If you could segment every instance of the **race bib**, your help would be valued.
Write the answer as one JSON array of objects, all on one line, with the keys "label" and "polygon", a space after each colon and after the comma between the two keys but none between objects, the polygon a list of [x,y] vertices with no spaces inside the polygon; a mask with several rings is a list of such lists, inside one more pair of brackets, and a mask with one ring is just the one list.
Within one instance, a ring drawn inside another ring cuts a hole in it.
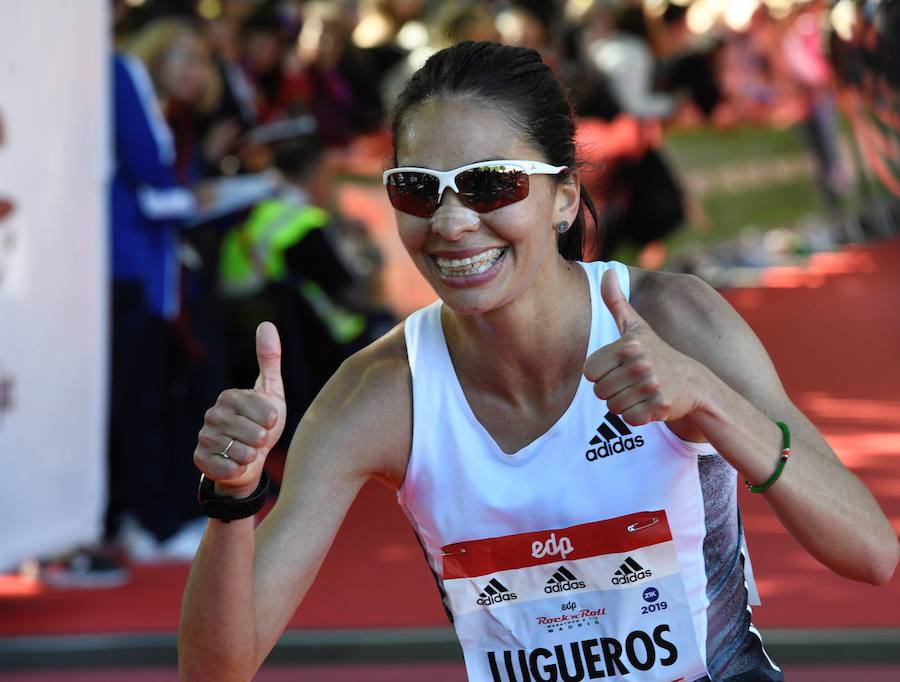
[{"label": "race bib", "polygon": [[443,581],[466,662],[470,682],[568,682],[626,677],[630,680],[695,680],[707,674],[698,649],[694,627],[665,511],[649,511],[570,527],[462,542],[443,547]]}]

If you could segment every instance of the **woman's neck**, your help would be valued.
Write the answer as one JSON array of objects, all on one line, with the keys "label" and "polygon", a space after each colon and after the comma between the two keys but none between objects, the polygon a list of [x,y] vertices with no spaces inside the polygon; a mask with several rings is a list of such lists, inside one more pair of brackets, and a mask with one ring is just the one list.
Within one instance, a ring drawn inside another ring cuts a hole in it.
[{"label": "woman's neck", "polygon": [[464,372],[463,382],[514,402],[529,401],[559,389],[561,382],[580,370],[586,355],[591,325],[589,285],[582,267],[575,263],[564,261],[549,271],[541,282],[534,282],[524,294],[501,308],[484,314],[458,315],[445,306],[444,321],[445,335],[458,373]]}]

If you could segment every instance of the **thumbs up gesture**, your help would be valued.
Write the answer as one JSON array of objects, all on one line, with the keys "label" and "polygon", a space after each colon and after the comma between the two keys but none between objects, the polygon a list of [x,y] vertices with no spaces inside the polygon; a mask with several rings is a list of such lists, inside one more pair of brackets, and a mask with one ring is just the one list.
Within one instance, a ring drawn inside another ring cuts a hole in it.
[{"label": "thumbs up gesture", "polygon": [[194,463],[207,477],[215,481],[217,493],[239,498],[251,495],[258,486],[266,456],[281,436],[285,424],[286,408],[281,371],[281,346],[277,329],[270,322],[263,322],[256,331],[256,350],[259,367],[259,375],[252,389],[229,389],[222,392],[214,405],[206,412],[194,454]]},{"label": "thumbs up gesture", "polygon": [[601,285],[602,298],[613,317],[621,335],[618,340],[599,349],[587,357],[584,367],[584,376],[594,383],[594,393],[606,402],[609,410],[620,415],[629,425],[636,426],[655,421],[674,421],[690,413],[700,404],[699,386],[702,367],[699,363],[674,349],[661,339],[625,298],[614,270],[610,269],[603,273]]}]

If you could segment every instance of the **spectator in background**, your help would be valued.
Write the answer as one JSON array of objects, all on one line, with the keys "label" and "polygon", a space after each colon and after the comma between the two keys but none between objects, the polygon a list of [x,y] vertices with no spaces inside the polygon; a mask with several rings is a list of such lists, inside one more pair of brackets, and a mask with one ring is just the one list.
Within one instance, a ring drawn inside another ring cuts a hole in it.
[{"label": "spectator in background", "polygon": [[724,48],[723,42],[708,35],[701,39],[693,34],[687,27],[687,7],[669,4],[662,16],[662,25],[656,33],[655,42],[660,59],[658,80],[661,89],[671,93],[684,92],[690,97],[684,104],[691,103],[692,107],[680,106],[679,116],[680,122],[691,122],[709,119],[723,98],[718,79],[719,64]]},{"label": "spectator in background", "polygon": [[111,190],[113,300],[112,305],[112,373],[110,425],[110,491],[107,524],[108,537],[120,532],[133,559],[155,558],[161,555],[189,557],[196,548],[197,536],[186,523],[196,516],[193,507],[194,471],[184,465],[170,429],[176,408],[169,395],[174,360],[173,325],[181,313],[178,229],[212,198],[208,188],[193,183],[196,177],[189,161],[179,156],[175,136],[165,116],[175,110],[190,112],[209,106],[217,95],[217,80],[213,77],[209,49],[197,26],[189,19],[165,18],[149,23],[132,38],[127,51],[114,57],[115,170]]},{"label": "spectator in background", "polygon": [[778,104],[779,92],[775,82],[775,66],[773,57],[778,48],[778,43],[775,25],[764,4],[753,12],[745,29],[731,32],[726,42],[721,73],[721,81],[726,104],[717,108],[715,119],[719,127],[728,127],[738,122],[745,121],[760,124],[767,123],[773,109]]},{"label": "spectator in background", "polygon": [[595,3],[582,19],[578,51],[595,73],[591,91],[601,104],[598,108],[588,102],[582,102],[583,108],[592,113],[599,108],[596,118],[579,122],[576,139],[581,157],[589,164],[583,183],[599,208],[603,243],[602,251],[591,256],[608,261],[622,244],[631,243],[639,250],[637,261],[642,268],[655,269],[663,265],[667,253],[663,239],[679,227],[685,216],[683,189],[659,151],[662,143],[662,120],[674,114],[677,100],[670,94],[653,90],[655,59],[649,45],[647,24],[640,6],[602,1]]},{"label": "spectator in background", "polygon": [[392,110],[397,98],[409,79],[425,62],[437,50],[465,40],[478,40],[499,42],[501,37],[495,25],[495,20],[487,3],[462,0],[442,3],[437,8],[429,24],[427,44],[417,46],[387,72],[381,82],[381,93],[385,111]]},{"label": "spectator in background", "polygon": [[807,6],[799,8],[792,22],[788,25],[782,38],[783,64],[785,74],[794,87],[802,105],[800,126],[804,141],[814,162],[814,180],[824,200],[828,214],[834,224],[841,227],[843,234],[834,235],[846,239],[853,231],[843,214],[841,198],[849,188],[849,181],[842,162],[838,146],[837,116],[834,79],[830,65],[824,51],[823,26],[823,8],[819,2],[812,2]]},{"label": "spectator in background", "polygon": [[451,2],[442,4],[434,22],[434,42],[439,48],[448,47],[453,44],[467,40],[499,42],[500,36],[495,25],[494,19],[488,7],[483,3]]},{"label": "spectator in background", "polygon": [[285,56],[294,37],[284,25],[276,10],[265,5],[241,23],[241,46],[244,71],[248,82],[253,85],[253,100],[257,123],[267,123],[296,115],[301,103],[308,95],[295,70],[285,69]]},{"label": "spectator in background", "polygon": [[641,7],[628,5],[612,0],[601,0],[594,5],[585,34],[588,56],[593,67],[603,74],[614,97],[622,110],[640,119],[661,119],[671,116],[675,112],[676,101],[670,94],[655,90],[654,83],[656,64],[654,55],[650,48],[648,27]]},{"label": "spectator in background", "polygon": [[551,43],[553,24],[557,13],[553,3],[539,0],[516,0],[498,14],[496,21],[496,26],[501,38],[500,42],[505,44],[530,48],[539,52],[545,62],[555,70],[557,66],[558,55]]},{"label": "spectator in background", "polygon": [[[206,24],[205,34],[214,55],[214,62],[223,86],[222,95],[216,109],[210,116],[210,121],[230,121],[232,129],[246,130],[255,125],[258,116],[254,100],[254,91],[241,64],[240,21],[227,16],[223,16]],[[233,151],[232,148],[221,151]]]},{"label": "spectator in background", "polygon": [[[361,0],[359,4],[359,20],[351,33],[352,43],[362,49],[374,77],[379,83],[390,70],[407,57],[410,50],[409,45],[400,45],[400,34],[404,29],[409,30],[408,25],[418,24],[418,18],[422,8],[423,0]],[[442,3],[445,7],[454,3]]]},{"label": "spectator in background", "polygon": [[353,28],[339,7],[332,2],[309,2],[304,6],[303,23],[297,42],[297,58],[300,70],[298,77],[303,86],[306,107],[316,118],[320,138],[328,147],[344,147],[359,135],[373,130],[383,123],[383,113],[376,80],[363,59],[360,50],[354,46],[350,39]]},{"label": "spectator in background", "polygon": [[376,305],[373,284],[381,264],[376,251],[360,242],[361,234],[324,209],[327,197],[320,183],[323,146],[318,137],[311,135],[277,143],[274,150],[274,166],[283,178],[279,195],[258,204],[245,223],[230,231],[223,242],[219,274],[222,292],[227,302],[228,335],[233,363],[233,383],[251,386],[256,376],[255,363],[242,363],[253,349],[253,330],[264,320],[277,320],[282,334],[285,388],[298,407],[290,418],[294,427],[313,398],[343,360],[387,331],[397,320]]}]

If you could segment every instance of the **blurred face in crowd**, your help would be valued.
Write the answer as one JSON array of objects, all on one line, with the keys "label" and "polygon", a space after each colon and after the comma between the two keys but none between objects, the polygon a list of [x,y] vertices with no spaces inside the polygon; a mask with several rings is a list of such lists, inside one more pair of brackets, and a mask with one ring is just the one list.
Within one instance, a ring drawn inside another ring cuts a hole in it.
[{"label": "blurred face in crowd", "polygon": [[234,22],[239,23],[243,21],[259,8],[257,0],[225,0],[222,3],[222,16],[227,19]]},{"label": "blurred face in crowd", "polygon": [[[416,266],[443,300],[456,311],[465,314],[496,310],[519,297],[526,289],[533,290],[557,259],[556,233],[552,226],[568,190],[551,175],[530,175],[528,196],[523,200],[483,213],[466,211],[456,194],[450,189],[444,191],[439,209],[432,218],[420,217],[399,211],[395,212],[400,238]],[[397,148],[397,165],[446,170],[481,161],[500,159],[544,160],[543,155],[524,140],[508,117],[494,105],[469,98],[445,100],[429,99],[405,115]],[[474,259],[470,270],[461,271],[459,260]]]},{"label": "blurred face in crowd", "polygon": [[157,72],[158,85],[163,96],[182,102],[193,103],[200,99],[207,85],[211,70],[210,56],[207,47],[199,36],[191,31],[181,31],[161,56]]},{"label": "blurred face in crowd", "polygon": [[258,74],[267,74],[280,66],[282,53],[282,44],[277,32],[258,30],[248,33],[245,43],[245,57],[251,69]]},{"label": "blurred face in crowd", "polygon": [[238,61],[240,57],[240,45],[236,28],[236,22],[224,18],[219,19],[208,22],[206,26],[206,36],[212,48],[216,54],[229,61],[234,62]]},{"label": "blurred face in crowd", "polygon": [[514,45],[536,49],[543,47],[546,39],[546,33],[542,24],[535,16],[528,12],[517,9],[509,9],[501,13],[497,20],[497,28],[504,44]]},{"label": "blurred face in crowd", "polygon": [[588,48],[596,41],[607,37],[614,29],[614,19],[611,12],[602,6],[596,6],[585,15],[582,21],[581,34],[582,48]]},{"label": "blurred face in crowd", "polygon": [[391,15],[401,24],[407,21],[417,18],[421,14],[423,4],[422,0],[391,0],[387,3]]},{"label": "blurred face in crowd", "polygon": [[333,68],[338,64],[345,48],[346,42],[343,26],[339,21],[324,17],[316,16],[311,16],[304,23],[298,41],[298,53],[302,64],[310,64],[314,63],[325,69]]},{"label": "blurred face in crowd", "polygon": [[490,15],[473,17],[471,21],[464,22],[459,28],[460,29],[456,36],[457,41],[469,40],[476,41],[491,41],[496,42],[500,41],[500,36],[496,29],[493,19]]}]

